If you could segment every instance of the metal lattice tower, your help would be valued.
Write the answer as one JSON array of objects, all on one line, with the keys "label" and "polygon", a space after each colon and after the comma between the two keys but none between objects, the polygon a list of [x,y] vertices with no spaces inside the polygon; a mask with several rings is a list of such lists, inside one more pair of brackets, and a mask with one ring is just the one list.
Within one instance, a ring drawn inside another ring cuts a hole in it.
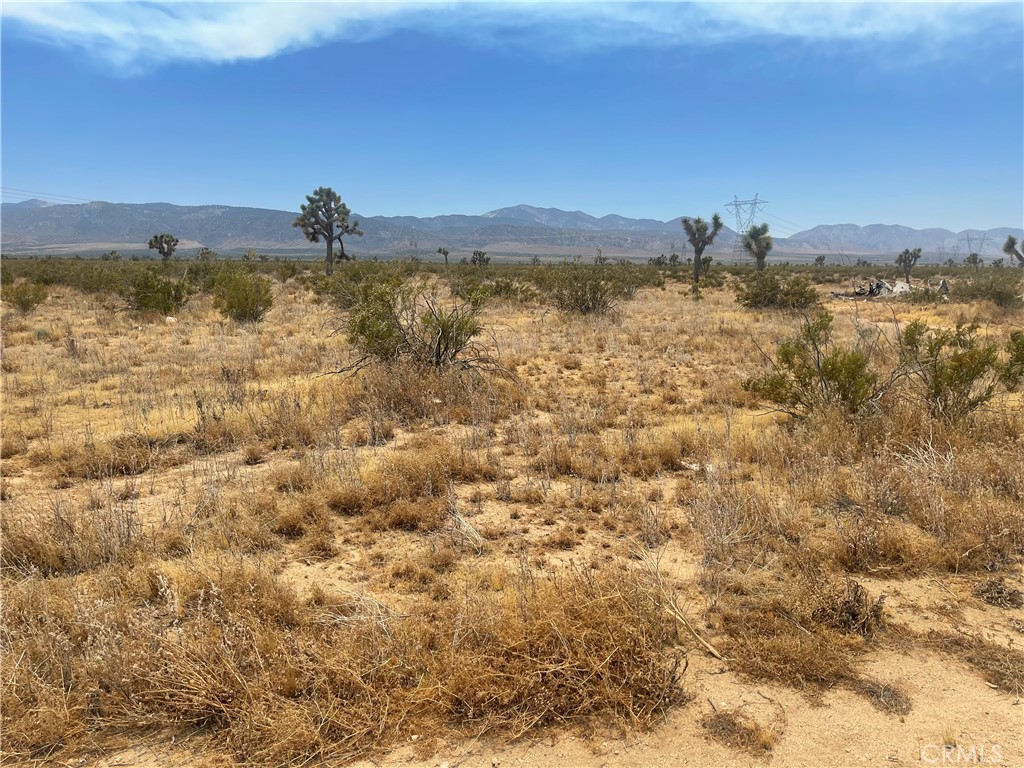
[{"label": "metal lattice tower", "polygon": [[758,212],[763,210],[768,201],[759,199],[759,194],[755,194],[754,198],[750,200],[740,200],[735,196],[732,202],[725,204],[725,207],[733,213],[735,218],[737,239],[734,245],[733,254],[734,260],[742,257],[742,235],[753,225]]}]

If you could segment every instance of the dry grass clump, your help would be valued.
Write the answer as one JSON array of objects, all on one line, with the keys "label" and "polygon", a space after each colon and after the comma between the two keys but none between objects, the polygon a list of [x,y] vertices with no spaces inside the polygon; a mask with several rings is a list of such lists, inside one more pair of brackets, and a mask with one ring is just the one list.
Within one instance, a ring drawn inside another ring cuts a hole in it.
[{"label": "dry grass clump", "polygon": [[701,725],[712,738],[726,746],[744,751],[755,756],[765,756],[771,752],[778,740],[778,735],[772,730],[762,725],[740,709],[732,711],[717,711],[701,720]]},{"label": "dry grass clump", "polygon": [[935,543],[916,527],[889,517],[870,516],[859,510],[847,515],[836,514],[836,527],[835,560],[846,572],[897,575],[911,575],[926,567],[933,553]]},{"label": "dry grass clump", "polygon": [[[368,468],[355,477],[340,479],[325,490],[326,505],[333,511],[346,516],[360,515],[372,512],[388,515],[388,509],[402,502],[402,508],[395,511],[396,518],[411,519],[410,516],[436,518],[435,509],[429,505],[414,513],[414,506],[407,503],[423,499],[444,499],[455,481],[467,482],[484,479],[493,480],[499,476],[496,461],[463,447],[456,449],[438,438],[425,437],[414,442],[403,450],[389,454],[378,464]],[[409,528],[398,524],[388,527]]]},{"label": "dry grass clump", "polygon": [[867,699],[877,709],[884,712],[903,716],[909,714],[912,708],[912,702],[905,692],[897,686],[870,679],[860,678],[849,683],[850,688]]},{"label": "dry grass clump", "polygon": [[793,574],[787,580],[737,579],[728,582],[710,616],[728,637],[723,650],[738,671],[756,678],[770,680],[809,690],[830,688],[855,678],[854,658],[884,625],[883,607],[884,597],[872,600],[861,585],[851,580],[837,581],[821,574]]},{"label": "dry grass clump", "polygon": [[610,718],[648,727],[669,707],[684,700],[677,657],[665,651],[674,638],[650,584],[634,572],[596,576],[575,572],[541,579],[507,576],[508,590],[477,593],[455,589],[453,598],[397,616],[373,600],[322,593],[308,607],[256,565],[226,561],[210,567],[192,563],[155,563],[135,602],[87,593],[67,582],[26,582],[12,588],[4,607],[9,646],[4,667],[5,753],[10,757],[54,757],[89,732],[93,744],[159,727],[213,729],[237,758],[250,764],[285,765],[318,758],[347,759],[388,749],[401,735],[434,733],[439,729],[519,735],[532,728]]},{"label": "dry grass clump", "polygon": [[698,450],[697,438],[691,433],[651,431],[646,433],[643,437],[627,434],[618,451],[617,461],[625,474],[646,479],[655,477],[663,473],[680,470],[689,464]]},{"label": "dry grass clump", "polygon": [[958,658],[980,671],[989,683],[1018,696],[1024,694],[1024,653],[978,636],[931,631],[921,639],[926,646]]},{"label": "dry grass clump", "polygon": [[[401,425],[423,422],[439,425],[451,423],[490,423],[506,417],[523,406],[523,390],[514,380],[504,377],[493,377],[474,370],[442,369],[400,361],[386,365],[376,364],[359,371],[352,379],[354,391],[351,404],[367,421],[368,438],[377,437],[374,425],[391,423]],[[377,442],[376,438],[365,442]]]},{"label": "dry grass clump", "polygon": [[1019,608],[1024,607],[1024,592],[1014,587],[1007,585],[1004,578],[1000,577],[986,580],[976,585],[972,591],[974,595],[988,604],[1003,608]]},{"label": "dry grass clump", "polygon": [[85,510],[63,500],[54,500],[49,510],[19,510],[5,504],[0,515],[3,533],[0,543],[0,565],[4,571],[50,576],[83,572],[99,565],[129,559],[148,543],[143,540],[141,525],[134,505],[130,503],[115,503]]},{"label": "dry grass clump", "polygon": [[133,433],[126,433],[103,443],[77,445],[65,444],[57,448],[53,454],[42,453],[32,457],[36,464],[52,464],[59,476],[70,479],[99,479],[118,476],[136,476],[154,468],[172,466],[185,460],[176,447],[183,441],[179,435],[156,437]]}]

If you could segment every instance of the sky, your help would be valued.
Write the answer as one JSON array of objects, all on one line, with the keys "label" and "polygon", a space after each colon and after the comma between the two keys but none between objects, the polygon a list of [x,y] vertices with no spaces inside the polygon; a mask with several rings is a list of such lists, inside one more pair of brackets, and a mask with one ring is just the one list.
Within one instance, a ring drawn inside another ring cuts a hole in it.
[{"label": "sky", "polygon": [[775,233],[782,236],[819,224],[893,224],[960,229],[1024,226],[1024,3],[1009,3],[407,3],[65,3],[4,1],[0,21],[0,175],[5,203],[37,197],[57,202],[105,201],[235,205],[294,210],[316,186],[332,186],[360,216],[474,214],[517,204],[658,219],[726,212],[726,202],[760,195]]}]

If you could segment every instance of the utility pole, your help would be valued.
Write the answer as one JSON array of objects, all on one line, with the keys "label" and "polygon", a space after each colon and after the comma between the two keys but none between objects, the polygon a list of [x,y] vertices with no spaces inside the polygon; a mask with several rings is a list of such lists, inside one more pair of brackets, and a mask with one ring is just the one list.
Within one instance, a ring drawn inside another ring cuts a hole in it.
[{"label": "utility pole", "polygon": [[737,238],[733,250],[733,260],[738,261],[742,256],[742,236],[753,224],[757,213],[762,210],[768,201],[759,199],[759,194],[755,194],[754,199],[740,201],[735,195],[732,202],[725,204],[725,207],[733,213],[735,218]]}]

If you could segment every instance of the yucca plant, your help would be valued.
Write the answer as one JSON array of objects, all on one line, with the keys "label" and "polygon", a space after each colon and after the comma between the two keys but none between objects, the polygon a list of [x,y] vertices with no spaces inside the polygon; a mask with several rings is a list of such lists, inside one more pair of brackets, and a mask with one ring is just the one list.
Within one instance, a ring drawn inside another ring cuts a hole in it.
[{"label": "yucca plant", "polygon": [[752,227],[743,235],[741,242],[743,248],[751,257],[755,259],[756,269],[759,273],[765,269],[767,256],[773,248],[773,241],[769,233],[769,226],[766,222]]}]

